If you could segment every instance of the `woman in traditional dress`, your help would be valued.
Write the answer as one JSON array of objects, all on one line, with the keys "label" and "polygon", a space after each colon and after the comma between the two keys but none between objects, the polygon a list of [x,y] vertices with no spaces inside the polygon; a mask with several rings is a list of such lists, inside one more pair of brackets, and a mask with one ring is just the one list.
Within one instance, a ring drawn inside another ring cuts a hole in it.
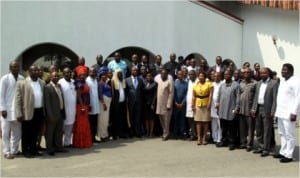
[{"label": "woman in traditional dress", "polygon": [[75,87],[77,95],[76,116],[73,133],[73,146],[76,148],[88,148],[92,146],[91,132],[88,117],[88,115],[90,107],[89,105],[90,103],[89,88],[85,81],[86,75],[87,77],[86,69],[82,68],[77,70],[78,77],[75,81]]}]

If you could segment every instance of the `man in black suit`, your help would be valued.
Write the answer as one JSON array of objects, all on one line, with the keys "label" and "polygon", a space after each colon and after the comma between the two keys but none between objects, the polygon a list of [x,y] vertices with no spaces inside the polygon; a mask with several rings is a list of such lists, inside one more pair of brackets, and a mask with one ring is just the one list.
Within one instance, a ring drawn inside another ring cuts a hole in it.
[{"label": "man in black suit", "polygon": [[142,97],[143,81],[137,76],[138,74],[138,68],[136,67],[132,67],[131,70],[131,76],[127,78],[126,77],[125,83],[126,81],[126,92],[128,108],[129,113],[129,117],[131,128],[131,135],[136,135],[134,136],[141,137],[142,135],[142,120],[141,116],[142,108]]},{"label": "man in black suit", "polygon": [[274,129],[273,126],[273,122],[276,106],[276,101],[278,86],[278,82],[270,78],[270,74],[268,68],[262,68],[260,71],[261,80],[257,83],[256,90],[252,107],[251,112],[252,117],[255,118],[256,116],[256,136],[259,147],[253,153],[261,153],[262,157],[268,156],[271,150],[272,146],[272,133]]},{"label": "man in black suit", "polygon": [[221,74],[222,77],[225,70],[225,68],[222,63],[222,57],[221,56],[217,56],[215,60],[216,62],[216,64],[215,65],[211,67],[211,70],[218,72],[222,73]]},{"label": "man in black suit", "polygon": [[170,56],[170,61],[164,64],[164,68],[168,70],[166,71],[169,71],[169,74],[173,77],[174,81],[177,77],[176,74],[179,69],[180,71],[180,67],[179,65],[176,61],[176,55],[175,53],[171,53]]},{"label": "man in black suit", "polygon": [[63,147],[62,141],[63,129],[63,123],[65,116],[64,105],[61,87],[58,84],[58,72],[54,72],[50,74],[51,82],[45,86],[44,91],[44,102],[46,118],[46,148],[49,155],[54,156],[55,152],[66,152],[66,151]]}]

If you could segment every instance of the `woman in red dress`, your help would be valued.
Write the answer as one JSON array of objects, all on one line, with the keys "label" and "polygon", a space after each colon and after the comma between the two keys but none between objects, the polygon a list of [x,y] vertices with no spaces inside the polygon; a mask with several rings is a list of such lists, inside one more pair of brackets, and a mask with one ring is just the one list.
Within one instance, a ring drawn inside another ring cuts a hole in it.
[{"label": "woman in red dress", "polygon": [[89,88],[87,84],[85,83],[86,71],[84,70],[78,70],[78,77],[75,81],[75,86],[77,93],[77,94],[76,117],[73,130],[73,146],[76,148],[89,148],[92,146],[92,142],[90,128],[88,117],[90,100],[89,92]]}]

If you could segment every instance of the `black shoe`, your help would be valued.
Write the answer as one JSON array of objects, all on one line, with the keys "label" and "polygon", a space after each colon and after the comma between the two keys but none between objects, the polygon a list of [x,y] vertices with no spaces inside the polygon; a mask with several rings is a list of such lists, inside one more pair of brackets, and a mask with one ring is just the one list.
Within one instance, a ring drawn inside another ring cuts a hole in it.
[{"label": "black shoe", "polygon": [[264,150],[261,154],[261,157],[264,157],[269,156],[269,152],[265,151]]},{"label": "black shoe", "polygon": [[234,145],[230,145],[229,148],[230,152],[231,151],[235,149],[235,146]]},{"label": "black shoe", "polygon": [[60,149],[56,149],[55,152],[65,153],[69,151],[67,150],[62,148]]},{"label": "black shoe", "polygon": [[37,147],[38,151],[45,151],[47,149],[40,146],[39,146]]},{"label": "black shoe", "polygon": [[246,149],[247,148],[246,145],[241,145],[240,144],[239,149]]},{"label": "black shoe", "polygon": [[66,148],[73,148],[73,145],[71,144],[69,145],[63,146]]},{"label": "black shoe", "polygon": [[258,150],[254,150],[253,153],[256,154],[262,153],[264,151],[261,149],[256,149]]},{"label": "black shoe", "polygon": [[29,153],[23,153],[24,157],[29,158],[34,158],[34,155],[33,155]]},{"label": "black shoe", "polygon": [[273,158],[279,159],[280,157],[280,159],[285,158],[284,156],[278,153],[279,154],[275,154],[274,153]]},{"label": "black shoe", "polygon": [[34,153],[35,156],[43,156],[43,154],[39,152]]},{"label": "black shoe", "polygon": [[294,160],[291,158],[287,158],[285,157],[281,159],[280,160],[281,163],[285,163],[292,162]]},{"label": "black shoe", "polygon": [[18,156],[22,155],[22,152],[20,151],[17,152],[12,154],[14,156]]},{"label": "black shoe", "polygon": [[48,152],[48,155],[53,156],[55,156],[55,152]]},{"label": "black shoe", "polygon": [[246,151],[248,152],[252,151],[252,147],[251,146],[247,146]]},{"label": "black shoe", "polygon": [[223,143],[225,142],[220,142],[216,144],[216,147],[225,147],[227,145]]}]

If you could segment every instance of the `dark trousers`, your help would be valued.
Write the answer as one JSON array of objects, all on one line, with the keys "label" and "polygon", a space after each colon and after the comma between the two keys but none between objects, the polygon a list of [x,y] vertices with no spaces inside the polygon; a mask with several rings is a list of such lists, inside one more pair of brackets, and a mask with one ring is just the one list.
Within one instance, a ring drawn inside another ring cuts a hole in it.
[{"label": "dark trousers", "polygon": [[46,132],[45,136],[46,140],[46,146],[47,152],[53,152],[56,150],[62,149],[63,147],[62,141],[63,133],[63,122],[65,122],[61,119],[56,119],[52,121],[51,122],[48,118],[46,121]]},{"label": "dark trousers", "polygon": [[173,135],[176,137],[182,137],[186,135],[185,130],[186,130],[185,127],[185,121],[186,123],[185,118],[185,105],[180,109],[174,108],[173,111],[172,121],[173,127],[172,126],[173,130]]},{"label": "dark trousers", "polygon": [[188,126],[187,129],[188,127],[188,132],[186,133],[189,133],[190,137],[196,137],[196,129],[195,122],[193,117],[187,117],[188,122]]},{"label": "dark trousers", "polygon": [[273,119],[269,117],[271,116],[266,115],[265,111],[263,106],[259,106],[258,111],[258,115],[256,119],[256,135],[257,141],[259,145],[259,148],[267,151],[271,151],[272,142],[274,138],[274,132],[273,123]]},{"label": "dark trousers", "polygon": [[37,143],[36,145],[38,138],[38,133],[42,123],[43,115],[43,109],[41,108],[37,108],[39,109],[34,109],[34,111],[33,118],[30,120],[26,120],[22,121],[22,150],[23,154],[35,154],[38,152]]},{"label": "dark trousers", "polygon": [[[240,143],[245,146],[249,146],[252,147],[253,145],[254,136],[255,124],[255,118],[249,117],[251,116],[240,115],[239,118],[239,123],[240,139]],[[248,140],[247,138],[248,136]]]},{"label": "dark trousers", "polygon": [[142,135],[142,126],[141,109],[141,104],[129,104],[128,107],[130,122],[131,125],[130,132],[131,135],[140,136]]},{"label": "dark trousers", "polygon": [[111,120],[111,133],[113,137],[124,137],[128,136],[129,132],[127,117],[127,113],[126,111],[127,109],[126,102],[123,102],[119,103],[115,103],[114,106],[110,109],[112,109],[111,112],[112,115]]},{"label": "dark trousers", "polygon": [[89,121],[91,134],[92,142],[96,140],[96,138],[95,138],[97,133],[98,119],[98,114],[92,114],[94,115],[89,114]]},{"label": "dark trousers", "polygon": [[238,130],[237,121],[235,119],[231,120],[226,120],[221,118],[220,121],[220,123],[222,131],[222,142],[225,144],[234,145],[236,144],[237,130]]}]

